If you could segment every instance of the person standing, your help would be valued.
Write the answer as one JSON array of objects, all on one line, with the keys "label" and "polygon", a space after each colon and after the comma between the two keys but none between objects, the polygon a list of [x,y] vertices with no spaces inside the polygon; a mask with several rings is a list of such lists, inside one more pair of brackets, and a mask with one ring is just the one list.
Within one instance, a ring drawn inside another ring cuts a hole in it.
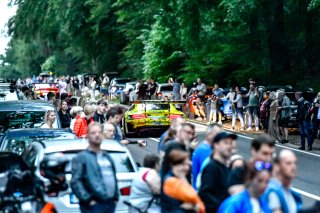
[{"label": "person standing", "polygon": [[173,78],[169,78],[169,82],[168,83],[173,86],[173,92],[172,90],[173,96],[173,100],[180,100],[181,98],[180,92],[181,86],[179,82],[178,83],[178,79],[174,79],[176,80],[174,82]]},{"label": "person standing", "polygon": [[87,136],[88,125],[93,122],[93,118],[95,110],[94,106],[90,105],[86,105],[84,109],[84,113],[77,116],[75,122],[73,131],[78,138],[88,137]]},{"label": "person standing", "polygon": [[225,132],[221,132],[216,135],[213,141],[213,154],[212,158],[209,163],[204,169],[202,173],[201,180],[201,184],[199,194],[205,205],[207,212],[216,212],[223,201],[229,196],[228,191],[227,178],[229,174],[228,163],[232,154],[232,140],[233,136]]},{"label": "person standing", "polygon": [[183,84],[182,82],[181,86],[180,93],[182,100],[186,100],[187,98],[187,87],[184,82]]},{"label": "person standing", "polygon": [[143,169],[142,167],[134,178],[131,185],[131,191],[129,201],[131,206],[128,213],[138,213],[141,211],[156,213],[161,213],[161,208],[156,202],[160,196],[161,183],[160,174],[160,157],[155,154],[146,155],[143,161]]},{"label": "person standing", "polygon": [[89,147],[85,150],[79,153],[72,161],[72,173],[71,186],[72,190],[79,200],[80,202],[80,209],[82,213],[115,213],[115,207],[119,196],[118,191],[115,164],[109,154],[101,149],[102,137],[102,129],[100,123],[91,123],[88,128],[88,137]]},{"label": "person standing", "polygon": [[291,103],[289,98],[286,95],[284,91],[279,91],[278,95],[279,103],[278,111],[280,111],[280,118],[279,123],[280,129],[284,138],[284,139],[279,142],[283,144],[288,143],[289,143],[288,136],[288,126],[291,114],[291,110],[290,107]]},{"label": "person standing", "polygon": [[76,96],[80,96],[80,83],[77,76],[74,76],[73,78],[72,85],[73,83],[74,92],[75,97]]},{"label": "person standing", "polygon": [[271,101],[269,113],[269,119],[268,130],[268,134],[272,136],[276,141],[276,142],[280,142],[280,137],[278,121],[279,121],[279,115],[278,111],[279,107],[279,102],[276,96],[276,94],[275,92],[271,92],[269,96],[269,98]]},{"label": "person standing", "polygon": [[310,119],[309,112],[311,107],[309,102],[303,98],[302,92],[296,92],[295,95],[295,99],[296,97],[298,107],[297,112],[297,116],[299,123],[300,136],[301,140],[301,146],[298,148],[301,150],[305,150],[305,139],[307,136],[308,149],[309,151],[312,150],[312,135],[310,131]]},{"label": "person standing", "polygon": [[302,207],[302,199],[300,195],[292,189],[291,185],[293,180],[296,176],[297,170],[297,159],[294,153],[287,149],[283,149],[285,150],[281,150],[278,156],[275,161],[275,165],[278,167],[277,172],[275,172],[275,176],[270,180],[267,188],[264,194],[265,199],[268,201],[269,207],[273,212],[290,213],[295,213],[300,211]]},{"label": "person standing", "polygon": [[92,75],[90,78],[89,85],[91,97],[91,99],[95,100],[95,92],[97,83]]},{"label": "person standing", "polygon": [[196,88],[198,92],[198,97],[200,97],[204,102],[206,91],[207,93],[206,85],[203,83],[202,82],[200,78],[198,78],[197,81],[197,86]]},{"label": "person standing", "polygon": [[218,84],[215,84],[213,89],[212,92],[212,93],[215,98],[216,104],[216,108],[218,116],[218,124],[221,125],[222,125],[222,114],[221,107],[223,106],[223,102],[222,102],[221,98],[223,98],[224,94],[223,96],[223,91],[219,86]]},{"label": "person standing", "polygon": [[101,82],[101,96],[105,98],[108,98],[108,94],[109,80],[110,82],[109,78],[105,72],[103,75],[103,78]]},{"label": "person standing", "polygon": [[319,111],[320,105],[320,93],[317,94],[317,99],[316,99],[314,104],[310,111],[312,123],[312,143],[317,138],[318,134],[318,132],[320,124],[320,109]]},{"label": "person standing", "polygon": [[[242,95],[239,87],[235,87],[235,91],[236,95],[234,99],[231,101],[234,105],[235,111],[236,109],[236,114],[237,114],[240,121],[241,126],[240,130],[244,130],[244,126],[243,105]],[[234,128],[236,120],[236,116],[233,116],[232,119],[232,127]]]},{"label": "person standing", "polygon": [[49,110],[45,113],[44,120],[44,124],[40,127],[43,128],[50,128],[48,129],[57,128],[54,125],[54,124],[56,120],[56,115],[54,111],[53,110]]},{"label": "person standing", "polygon": [[71,121],[71,117],[68,110],[68,105],[66,101],[61,101],[61,109],[59,111],[59,115],[61,123],[61,127],[64,128],[69,128],[70,126]]},{"label": "person standing", "polygon": [[234,130],[235,128],[235,122],[237,114],[237,112],[235,104],[234,105],[233,100],[237,99],[236,98],[236,94],[237,95],[233,88],[231,87],[230,86],[230,91],[228,93],[225,98],[228,100],[229,100],[229,104],[231,104],[232,110],[232,125],[231,129]]},{"label": "person standing", "polygon": [[254,117],[255,123],[255,127],[256,131],[259,131],[259,117],[258,113],[259,107],[259,101],[260,93],[258,90],[258,89],[254,83],[250,84],[250,89],[246,96],[247,97],[249,98],[248,107],[248,129],[247,129],[248,131],[252,130],[252,121]]},{"label": "person standing", "polygon": [[101,99],[97,102],[98,108],[95,113],[93,119],[94,121],[99,123],[102,124],[106,121],[106,113],[108,109],[108,103],[105,99]]},{"label": "person standing", "polygon": [[72,107],[70,111],[70,115],[72,118],[70,124],[70,129],[72,130],[74,129],[74,125],[76,121],[76,117],[81,115],[82,112],[83,114],[83,108],[79,106],[75,106],[73,107]]},{"label": "person standing", "polygon": [[150,92],[151,100],[156,100],[157,98],[157,93],[156,93],[158,89],[158,84],[154,82],[154,81],[151,77],[150,82]]},{"label": "person standing", "polygon": [[272,100],[271,102],[270,96],[270,92],[268,91],[266,91],[264,96],[264,100],[261,105],[260,110],[260,120],[263,121],[262,123],[265,133],[269,132],[268,131],[269,126],[270,112],[270,107]]}]

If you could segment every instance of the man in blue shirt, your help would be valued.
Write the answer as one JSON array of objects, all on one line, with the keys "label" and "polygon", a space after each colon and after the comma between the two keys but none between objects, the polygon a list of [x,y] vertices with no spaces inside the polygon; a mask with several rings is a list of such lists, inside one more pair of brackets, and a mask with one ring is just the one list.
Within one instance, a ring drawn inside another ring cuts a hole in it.
[{"label": "man in blue shirt", "polygon": [[206,139],[201,143],[197,146],[193,153],[192,158],[192,184],[195,189],[197,188],[196,185],[196,181],[200,171],[201,166],[205,160],[205,159],[209,157],[212,152],[212,142],[215,136],[221,131],[221,127],[217,125],[212,125],[207,128],[206,133]]}]

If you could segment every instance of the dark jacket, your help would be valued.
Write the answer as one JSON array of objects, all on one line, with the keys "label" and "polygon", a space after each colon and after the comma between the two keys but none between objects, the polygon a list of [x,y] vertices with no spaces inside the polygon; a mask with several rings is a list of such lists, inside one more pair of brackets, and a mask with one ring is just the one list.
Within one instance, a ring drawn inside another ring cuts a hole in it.
[{"label": "dark jacket", "polygon": [[300,121],[298,122],[306,121],[310,121],[309,111],[311,107],[309,102],[307,101],[303,98],[297,101],[298,108],[297,109],[297,119]]},{"label": "dark jacket", "polygon": [[93,120],[96,122],[100,122],[98,123],[103,124],[106,120],[106,119],[105,115],[101,114],[100,114],[96,111],[94,115]]},{"label": "dark jacket", "polygon": [[218,161],[213,158],[203,171],[201,178],[201,186],[199,192],[200,197],[205,204],[206,211],[212,213],[216,212],[223,201],[229,196],[228,191],[228,183],[229,169],[225,165]]},{"label": "dark jacket", "polygon": [[64,128],[70,128],[71,117],[68,111],[67,110],[66,114],[62,114],[64,113],[60,110],[59,112],[59,116],[61,124],[61,127]]},{"label": "dark jacket", "polygon": [[[89,150],[84,150],[77,155],[72,161],[72,173],[71,186],[72,190],[82,204],[86,204],[93,200],[100,202],[105,201],[109,199],[107,195],[107,187],[103,183],[103,179],[100,168],[97,161],[96,153]],[[116,171],[113,160],[108,153],[104,151],[103,153],[104,157],[108,159],[111,163],[115,180],[116,180]],[[118,186],[116,186],[115,191],[114,197],[111,199],[118,200]]]}]

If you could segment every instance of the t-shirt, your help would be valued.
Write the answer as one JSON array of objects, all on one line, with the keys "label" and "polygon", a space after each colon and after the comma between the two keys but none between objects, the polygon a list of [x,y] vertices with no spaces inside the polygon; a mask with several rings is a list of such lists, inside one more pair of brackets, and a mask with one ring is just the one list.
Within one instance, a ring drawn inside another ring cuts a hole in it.
[{"label": "t-shirt", "polygon": [[116,180],[115,180],[111,162],[104,156],[102,152],[101,152],[97,154],[97,162],[100,168],[103,179],[103,182],[106,188],[108,197],[111,198],[113,198],[115,194],[116,186]]},{"label": "t-shirt", "polygon": [[73,86],[75,89],[79,89],[79,81],[77,80],[73,80],[72,84],[73,82]]},{"label": "t-shirt", "polygon": [[252,213],[263,213],[263,212],[260,206],[259,200],[255,198],[251,197],[250,200],[250,201],[252,208]]},{"label": "t-shirt", "polygon": [[156,88],[159,86],[155,83],[151,83],[153,84],[150,84],[150,95],[152,95],[156,92]]},{"label": "t-shirt", "polygon": [[[285,200],[287,204],[288,209],[288,213],[296,213],[298,208],[297,209],[297,205],[293,196],[289,191],[282,187],[281,190],[284,196]],[[269,195],[268,200],[269,201],[268,204],[270,209],[273,210],[277,209],[281,209],[281,203],[279,199],[279,198],[275,192],[271,192]]]},{"label": "t-shirt", "polygon": [[259,105],[259,97],[257,96],[255,91],[251,91],[251,89],[248,94],[249,95],[249,99],[248,106],[253,107],[258,107]]},{"label": "t-shirt", "polygon": [[100,122],[98,123],[103,124],[105,122],[106,118],[103,114],[100,114],[96,111],[94,115],[93,120],[96,122]]},{"label": "t-shirt", "polygon": [[210,145],[208,143],[204,142],[201,142],[194,151],[192,157],[192,172],[193,178],[192,176],[193,181],[192,184],[195,189],[198,175],[200,171],[201,166],[206,158],[210,156],[212,150]]},{"label": "t-shirt", "polygon": [[176,83],[171,84],[173,85],[173,93],[176,94],[180,94],[180,90],[181,86],[180,83],[174,82]]}]

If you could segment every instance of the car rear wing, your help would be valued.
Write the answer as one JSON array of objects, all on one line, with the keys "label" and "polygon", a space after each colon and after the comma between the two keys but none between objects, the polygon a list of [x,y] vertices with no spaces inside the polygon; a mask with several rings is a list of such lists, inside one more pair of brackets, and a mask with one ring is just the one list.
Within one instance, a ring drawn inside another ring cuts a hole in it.
[{"label": "car rear wing", "polygon": [[155,100],[140,100],[138,101],[134,101],[130,103],[135,104],[140,104],[151,103],[166,104],[185,104],[186,102],[186,100],[175,100],[171,101]]}]

